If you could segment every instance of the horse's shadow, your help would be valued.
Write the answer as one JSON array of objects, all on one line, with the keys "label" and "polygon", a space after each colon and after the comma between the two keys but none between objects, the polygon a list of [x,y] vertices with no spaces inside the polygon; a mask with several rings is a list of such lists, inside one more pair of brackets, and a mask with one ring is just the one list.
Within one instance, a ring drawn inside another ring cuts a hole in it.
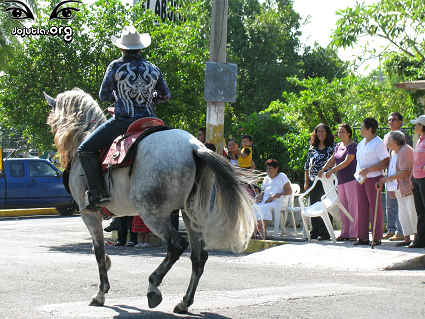
[{"label": "horse's shadow", "polygon": [[[139,255],[157,257],[165,257],[167,253],[166,247],[155,247],[140,249],[135,247],[123,246],[115,246],[106,244],[105,249],[106,253],[111,256],[115,255],[126,256],[135,256]],[[93,254],[92,247],[93,245],[90,243],[77,243],[73,244],[69,244],[54,246],[48,246],[49,251],[74,254]]]},{"label": "horse's shadow", "polygon": [[[146,248],[140,249],[135,247],[121,246],[115,246],[106,244],[105,247],[106,253],[111,256],[117,255],[122,256],[134,256],[141,255],[147,257],[166,257],[167,253],[167,248],[162,246],[156,247]],[[76,254],[93,254],[92,247],[92,243],[76,243],[74,244],[68,244],[56,246],[48,246],[49,251]],[[210,250],[208,252],[209,256],[237,256],[246,255],[246,253],[236,254],[232,251],[220,250]],[[182,254],[182,258],[183,257],[188,254],[190,255],[190,247]]]},{"label": "horse's shadow", "polygon": [[117,305],[113,306],[105,306],[103,307],[111,309],[119,313],[112,318],[140,318],[171,319],[175,318],[208,319],[230,319],[230,317],[226,317],[221,315],[216,314],[207,312],[202,312],[198,314],[190,313],[185,314],[181,314],[167,313],[159,311],[151,311],[142,309],[135,307],[124,305]]}]

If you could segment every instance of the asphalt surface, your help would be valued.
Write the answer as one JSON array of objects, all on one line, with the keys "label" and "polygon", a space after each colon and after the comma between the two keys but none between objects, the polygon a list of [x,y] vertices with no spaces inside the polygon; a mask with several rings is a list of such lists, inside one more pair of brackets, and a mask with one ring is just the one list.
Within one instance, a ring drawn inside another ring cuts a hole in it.
[{"label": "asphalt surface", "polygon": [[[97,291],[98,279],[97,265],[91,250],[91,239],[80,217],[35,216],[0,218],[0,231],[3,240],[0,252],[0,318],[188,318],[314,318],[373,318],[388,317],[425,318],[423,291],[425,284],[425,273],[421,270],[401,270],[389,271],[384,269],[415,269],[423,267],[424,250],[395,247],[395,242],[385,241],[373,250],[366,246],[356,247],[348,242],[304,242],[290,241],[287,236],[283,244],[257,253],[236,255],[227,251],[212,251],[192,306],[188,315],[172,314],[172,309],[181,299],[187,287],[191,271],[190,252],[184,254],[166,277],[161,287],[164,299],[156,309],[149,309],[146,300],[147,278],[167,254],[165,248],[159,247],[144,249],[107,245],[106,249],[113,262],[109,275],[112,289],[106,296],[105,307],[88,307],[91,296]],[[292,235],[288,229],[289,236],[296,240],[301,234]]]}]

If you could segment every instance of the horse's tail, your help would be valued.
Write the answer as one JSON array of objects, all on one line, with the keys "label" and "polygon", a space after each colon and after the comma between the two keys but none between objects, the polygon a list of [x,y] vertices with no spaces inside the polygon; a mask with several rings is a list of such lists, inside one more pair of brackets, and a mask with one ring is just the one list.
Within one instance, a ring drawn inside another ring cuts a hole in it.
[{"label": "horse's tail", "polygon": [[[246,171],[239,170],[223,157],[205,148],[196,148],[193,153],[197,168],[196,178],[192,192],[187,204],[185,210],[194,227],[199,226],[197,230],[202,232],[206,248],[215,249],[232,249],[233,251],[240,252],[246,249],[255,227],[256,221],[255,215],[252,206],[252,199],[240,183],[252,182],[254,176]],[[211,181],[215,179],[215,200],[211,190]],[[210,207],[211,197],[214,200]]]}]

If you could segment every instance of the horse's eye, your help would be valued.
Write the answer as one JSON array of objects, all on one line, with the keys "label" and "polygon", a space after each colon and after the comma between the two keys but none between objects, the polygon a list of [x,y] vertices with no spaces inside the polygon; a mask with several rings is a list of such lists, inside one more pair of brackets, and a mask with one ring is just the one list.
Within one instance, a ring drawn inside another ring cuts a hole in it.
[{"label": "horse's eye", "polygon": [[66,1],[61,1],[54,9],[51,14],[49,20],[55,19],[66,20],[70,20],[74,18],[77,12],[81,10],[73,7],[67,7],[60,9],[61,6],[67,3],[82,3],[81,1],[73,0],[64,0]]},{"label": "horse's eye", "polygon": [[15,20],[23,20],[28,19],[35,20],[34,16],[30,8],[23,2],[16,0],[6,0],[1,2],[4,4],[7,3],[14,3],[18,5],[16,6],[12,6],[5,9],[3,10],[8,13],[10,18],[14,19]]}]

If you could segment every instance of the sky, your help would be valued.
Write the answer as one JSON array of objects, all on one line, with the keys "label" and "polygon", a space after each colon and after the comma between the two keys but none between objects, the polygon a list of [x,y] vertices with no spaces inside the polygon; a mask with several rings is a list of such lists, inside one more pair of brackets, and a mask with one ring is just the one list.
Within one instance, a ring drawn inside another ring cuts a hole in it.
[{"label": "sky", "polygon": [[[336,29],[336,21],[340,17],[334,13],[341,9],[355,6],[356,0],[298,0],[294,0],[294,10],[300,14],[303,22],[310,14],[310,23],[301,27],[301,31],[303,34],[300,42],[306,45],[313,46],[315,41],[319,43],[323,47],[327,47],[331,40],[329,38],[332,33],[332,29]],[[363,51],[359,46],[354,46],[354,48],[340,49],[338,52],[339,57],[346,61],[352,60]],[[380,61],[376,60],[370,60],[359,68],[358,73],[365,75],[369,74],[369,72],[378,67]],[[373,43],[374,47],[378,48],[386,43],[378,39],[364,38],[362,44],[367,40]],[[367,5],[379,2],[376,0],[357,0],[359,2],[363,2]],[[363,69],[369,64],[368,68],[365,70]]]}]

